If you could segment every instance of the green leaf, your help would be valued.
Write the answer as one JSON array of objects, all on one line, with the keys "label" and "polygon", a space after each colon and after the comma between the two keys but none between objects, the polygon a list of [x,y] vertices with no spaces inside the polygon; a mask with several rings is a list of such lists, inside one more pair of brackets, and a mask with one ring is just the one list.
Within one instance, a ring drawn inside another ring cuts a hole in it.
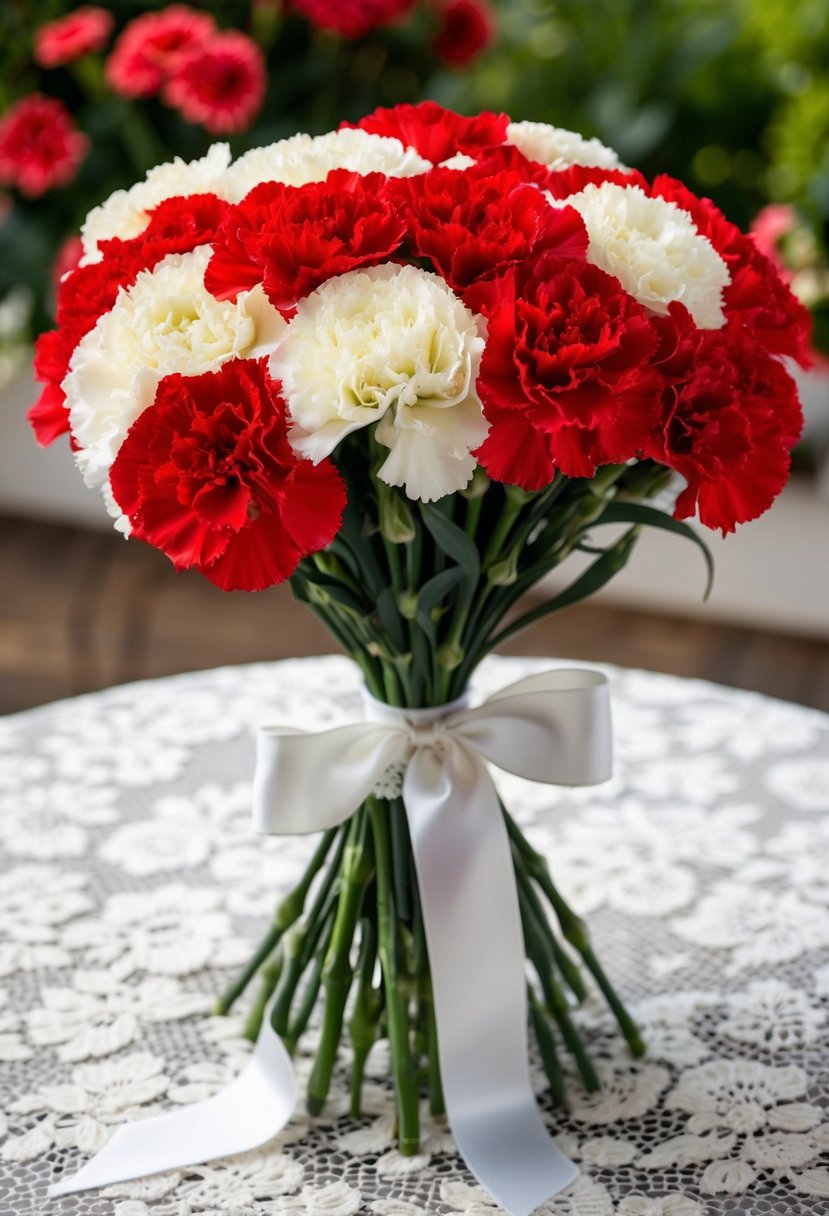
[{"label": "green leaf", "polygon": [[478,548],[466,532],[431,504],[421,504],[422,515],[426,526],[437,544],[449,558],[461,567],[467,580],[477,582],[480,575],[481,563]]},{"label": "green leaf", "polygon": [[463,579],[463,570],[458,566],[454,566],[428,580],[421,589],[417,598],[417,613],[427,615],[442,602],[446,595]]},{"label": "green leaf", "polygon": [[493,649],[525,628],[551,614],[592,595],[613,578],[627,563],[638,535],[639,527],[633,527],[591,564],[572,584],[550,600],[546,600],[505,627],[487,643],[487,650]]},{"label": "green leaf", "polygon": [[437,546],[453,561],[462,573],[462,583],[454,610],[461,621],[466,621],[479,586],[481,571],[481,558],[477,545],[466,532],[431,504],[421,504],[422,517]]},{"label": "green leaf", "polygon": [[698,546],[706,563],[707,579],[703,600],[707,600],[713,585],[714,571],[714,562],[709,548],[698,532],[687,524],[674,518],[655,508],[642,504],[622,502],[612,502],[606,507],[601,516],[593,525],[619,523],[628,523],[653,527],[670,532],[688,539]]},{"label": "green leaf", "polygon": [[398,653],[403,653],[406,649],[407,644],[406,635],[394,592],[390,587],[385,587],[376,600],[376,611],[382,625]]}]

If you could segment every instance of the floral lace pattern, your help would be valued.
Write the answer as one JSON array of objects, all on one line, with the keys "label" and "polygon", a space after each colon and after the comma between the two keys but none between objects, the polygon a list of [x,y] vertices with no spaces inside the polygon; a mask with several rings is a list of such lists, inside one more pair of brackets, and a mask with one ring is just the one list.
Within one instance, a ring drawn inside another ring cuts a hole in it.
[{"label": "floral lace pattern", "polygon": [[[504,795],[535,845],[547,853],[563,893],[589,921],[597,948],[643,1029],[650,1050],[640,1062],[627,1057],[603,1004],[593,997],[575,1013],[599,1062],[602,1090],[588,1095],[571,1076],[567,1113],[550,1107],[542,1071],[532,1062],[535,1089],[552,1133],[582,1169],[574,1185],[539,1210],[546,1216],[722,1216],[729,1212],[821,1214],[829,1201],[829,1072],[826,1063],[829,989],[829,718],[813,711],[703,683],[640,672],[613,670],[617,773],[604,787],[564,791],[497,774]],[[227,1019],[210,1016],[211,1001],[249,952],[279,894],[296,881],[315,839],[253,838],[248,824],[254,729],[271,721],[317,730],[351,721],[360,713],[358,673],[346,659],[328,658],[230,668],[130,686],[0,719],[0,1211],[30,1216],[46,1211],[46,1187],[101,1147],[116,1125],[214,1094],[237,1074],[251,1048],[242,1035],[245,1003]],[[363,1117],[348,1118],[346,1051],[324,1116],[297,1115],[278,1138],[254,1153],[49,1202],[55,1216],[494,1216],[500,1211],[466,1172],[445,1124],[423,1113],[421,1155],[403,1159],[395,1148],[387,1053],[381,1043],[370,1057]],[[481,695],[550,664],[548,660],[496,659],[483,664],[474,692]],[[301,1079],[310,1066],[313,1026],[296,1064]]]}]

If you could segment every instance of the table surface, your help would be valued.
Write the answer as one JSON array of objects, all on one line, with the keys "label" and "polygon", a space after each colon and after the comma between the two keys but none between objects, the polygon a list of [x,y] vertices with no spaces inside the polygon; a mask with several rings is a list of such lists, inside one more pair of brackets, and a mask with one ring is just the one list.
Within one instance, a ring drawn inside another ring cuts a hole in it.
[{"label": "table surface", "polygon": [[[269,720],[317,730],[359,716],[359,677],[347,659],[332,657],[224,669],[126,686],[0,720],[0,1213],[94,1216],[427,1216],[495,1216],[498,1210],[464,1170],[446,1128],[423,1117],[423,1155],[401,1159],[392,1142],[393,1105],[383,1045],[372,1053],[364,1119],[348,1120],[346,1053],[325,1115],[313,1121],[301,1114],[265,1149],[225,1161],[47,1203],[47,1184],[98,1150],[119,1122],[208,1097],[238,1073],[251,1047],[240,1035],[243,1009],[226,1020],[208,1015],[212,998],[247,955],[278,895],[297,878],[314,839],[254,838],[248,824],[254,729]],[[600,788],[564,791],[497,774],[502,792],[574,906],[588,918],[599,953],[645,1031],[649,1054],[632,1062],[597,998],[577,1011],[605,1084],[591,1096],[571,1077],[569,1112],[549,1108],[540,1071],[533,1065],[540,1102],[557,1141],[583,1168],[574,1185],[540,1210],[551,1216],[696,1216],[736,1213],[793,1216],[826,1212],[829,1197],[829,716],[707,683],[607,668],[612,681],[617,759],[615,779]],[[551,664],[549,660],[493,659],[480,670],[475,691],[482,694]]]}]

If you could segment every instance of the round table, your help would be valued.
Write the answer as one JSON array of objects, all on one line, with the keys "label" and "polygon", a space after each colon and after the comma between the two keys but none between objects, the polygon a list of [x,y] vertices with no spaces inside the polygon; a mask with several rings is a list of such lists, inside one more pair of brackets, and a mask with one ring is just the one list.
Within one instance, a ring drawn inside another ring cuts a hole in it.
[{"label": "round table", "polygon": [[[300,1113],[275,1142],[241,1157],[47,1202],[46,1186],[98,1150],[118,1123],[212,1095],[239,1072],[251,1048],[241,1034],[244,1005],[229,1018],[211,1017],[211,1001],[248,954],[279,894],[297,878],[314,839],[258,838],[248,824],[254,729],[270,720],[318,730],[359,716],[359,676],[346,658],[329,657],[215,670],[116,688],[0,720],[0,1213],[94,1216],[352,1216],[495,1215],[498,1210],[463,1168],[446,1127],[423,1118],[422,1155],[402,1159],[392,1144],[392,1102],[382,1045],[371,1056],[365,1118],[348,1120],[344,1064],[325,1114],[314,1121]],[[601,787],[563,791],[496,774],[506,800],[536,846],[546,851],[563,894],[587,917],[600,955],[644,1030],[649,1053],[633,1062],[597,998],[576,1011],[602,1075],[602,1092],[589,1096],[572,1077],[568,1112],[549,1107],[540,1070],[534,1072],[541,1105],[558,1142],[582,1167],[575,1184],[540,1210],[551,1216],[679,1216],[822,1213],[829,1200],[829,716],[710,684],[638,671],[607,669],[612,681],[617,762],[615,779]],[[486,693],[528,673],[556,665],[549,660],[492,659],[479,671],[475,693]]]}]

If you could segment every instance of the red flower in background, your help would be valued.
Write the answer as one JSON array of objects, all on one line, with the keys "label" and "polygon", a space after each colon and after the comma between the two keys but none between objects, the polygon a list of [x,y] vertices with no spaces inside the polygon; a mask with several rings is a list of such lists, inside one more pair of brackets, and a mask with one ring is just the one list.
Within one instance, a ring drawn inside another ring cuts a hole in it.
[{"label": "red flower in background", "polygon": [[491,176],[471,170],[461,172],[440,168],[423,175],[391,182],[388,189],[400,202],[417,256],[428,258],[459,295],[474,282],[502,274],[517,263],[551,250],[564,258],[585,260],[589,240],[582,219],[573,208],[552,208],[540,190],[515,174],[499,173]]},{"label": "red flower in background", "polygon": [[107,79],[114,90],[125,97],[150,97],[159,92],[182,55],[207,41],[217,32],[215,22],[210,15],[184,5],[173,5],[157,13],[146,13],[130,21],[120,35],[106,65]]},{"label": "red flower in background", "polygon": [[35,377],[44,387],[38,400],[30,410],[28,417],[39,443],[46,447],[69,430],[69,419],[64,405],[65,395],[61,387],[76,346],[103,314],[111,309],[121,289],[131,286],[142,270],[151,269],[167,254],[189,252],[214,238],[228,205],[214,194],[168,199],[151,211],[148,224],[140,235],[128,241],[113,239],[100,244],[103,260],[77,268],[59,283],[57,295],[57,329],[41,334],[36,343]]},{"label": "red flower in background", "polygon": [[702,523],[725,533],[734,531],[736,524],[755,519],[769,507],[785,485],[790,471],[790,452],[800,435],[802,419],[795,383],[782,366],[738,321],[719,331],[697,331],[684,309],[673,307],[670,318],[656,321],[664,341],[659,356],[667,383],[664,393],[663,418],[645,449],[645,454],[678,471],[688,483],[676,502],[675,517],[682,519],[697,513]]},{"label": "red flower in background", "polygon": [[59,100],[35,93],[25,97],[9,108],[0,120],[0,182],[16,187],[26,197],[38,197],[55,188],[66,184],[74,178],[88,147],[88,140],[76,127],[66,106]]},{"label": "red flower in background", "polygon": [[325,181],[294,187],[270,181],[256,187],[228,213],[214,243],[214,250],[205,277],[205,285],[218,299],[232,299],[261,282],[272,305],[289,313],[300,299],[330,277],[363,266],[375,265],[392,256],[406,235],[406,224],[391,206],[385,190],[386,179],[378,173],[363,176],[346,170],[333,170]]},{"label": "red flower in background", "polygon": [[493,39],[494,25],[491,11],[478,0],[449,0],[441,7],[439,28],[433,44],[434,51],[438,58],[453,67],[463,67],[469,64],[489,46]]},{"label": "red flower in background", "polygon": [[347,38],[356,39],[364,36],[379,26],[388,25],[408,13],[414,4],[414,0],[293,0],[293,7],[315,25],[321,28],[333,31]]},{"label": "red flower in background", "polygon": [[644,309],[622,290],[618,280],[590,264],[547,257],[529,270],[521,268],[499,282],[490,310],[487,341],[477,385],[491,429],[476,456],[492,478],[535,491],[550,483],[557,468],[570,477],[590,477],[598,465],[629,460],[644,446],[659,415],[662,379],[648,366],[659,341]]},{"label": "red flower in background", "polygon": [[81,56],[101,50],[107,41],[115,23],[113,15],[105,9],[97,6],[82,6],[66,16],[40,26],[36,31],[33,56],[36,63],[43,68],[52,68],[72,62]]},{"label": "red flower in background", "polygon": [[245,131],[259,111],[264,99],[267,82],[265,61],[258,46],[244,34],[234,30],[215,35],[206,42],[179,57],[172,70],[164,92],[164,100],[179,111],[187,121],[202,126],[212,134],[227,134]]},{"label": "red flower in background", "polygon": [[230,360],[217,371],[194,377],[169,376],[160,381],[153,406],[143,412],[127,434],[109,474],[114,497],[131,521],[134,534],[163,550],[179,569],[195,567],[222,590],[259,590],[291,577],[300,559],[326,546],[338,532],[346,500],[345,485],[329,460],[316,465],[297,457],[287,440],[287,411],[277,383],[269,378],[265,360]]},{"label": "red flower in background", "polygon": [[434,101],[426,101],[417,104],[378,109],[355,124],[343,123],[340,129],[355,126],[373,134],[397,138],[405,145],[413,147],[421,156],[437,165],[460,152],[477,159],[484,150],[502,144],[506,138],[509,116],[486,111],[470,118],[444,108]]}]

